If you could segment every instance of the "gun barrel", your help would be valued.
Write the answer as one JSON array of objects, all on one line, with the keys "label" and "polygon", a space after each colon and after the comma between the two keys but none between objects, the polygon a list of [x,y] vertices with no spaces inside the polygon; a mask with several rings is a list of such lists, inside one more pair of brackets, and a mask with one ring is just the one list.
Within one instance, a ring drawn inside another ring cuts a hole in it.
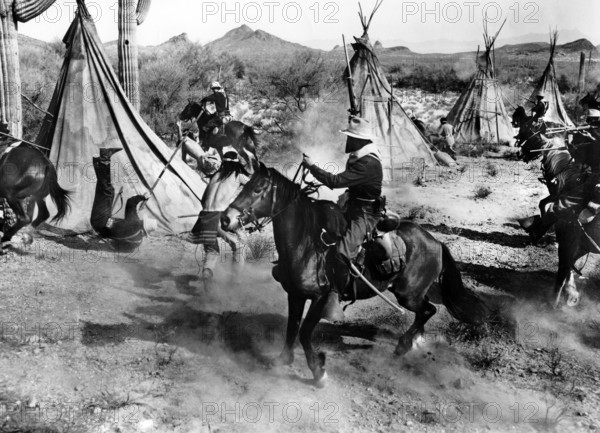
[{"label": "gun barrel", "polygon": [[358,112],[355,95],[354,94],[354,86],[351,68],[347,49],[344,35],[342,35],[346,62],[347,66],[348,73],[347,80],[348,89],[350,101],[350,113],[353,115],[357,114]]}]

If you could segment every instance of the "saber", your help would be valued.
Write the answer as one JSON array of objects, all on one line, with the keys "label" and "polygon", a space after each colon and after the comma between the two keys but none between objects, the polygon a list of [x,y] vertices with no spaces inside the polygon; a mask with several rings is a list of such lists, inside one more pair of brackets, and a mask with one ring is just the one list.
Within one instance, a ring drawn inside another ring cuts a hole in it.
[{"label": "saber", "polygon": [[350,263],[350,269],[378,296],[402,315],[405,315],[405,310],[393,302],[388,298],[380,291],[369,281],[364,276],[355,266],[353,263]]},{"label": "saber", "polygon": [[[170,166],[175,157],[182,145],[185,139],[181,139],[178,144],[174,152],[173,153],[165,166],[152,186],[149,191],[149,195],[152,195],[155,188],[166,171]],[[145,200],[140,206],[139,210],[141,211],[146,205],[148,201],[149,200]]]}]

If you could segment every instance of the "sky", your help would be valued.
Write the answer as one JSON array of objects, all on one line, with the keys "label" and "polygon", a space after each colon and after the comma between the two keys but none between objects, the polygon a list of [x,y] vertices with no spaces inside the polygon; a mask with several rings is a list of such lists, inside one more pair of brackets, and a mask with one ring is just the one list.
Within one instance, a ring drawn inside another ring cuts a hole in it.
[{"label": "sky", "polygon": [[[442,49],[445,41],[482,41],[482,17],[487,13],[490,31],[495,31],[506,17],[507,20],[497,43],[534,33],[547,35],[550,27],[590,39],[595,45],[600,44],[600,31],[597,22],[600,11],[600,1],[596,0],[522,0],[472,1],[468,0],[448,1],[421,0],[410,1],[384,0],[371,25],[370,34],[372,40],[380,40],[387,47],[409,42],[437,41]],[[362,30],[357,13],[358,5],[354,1],[304,0],[291,1],[281,0],[200,1],[196,0],[153,0],[147,20],[138,30],[138,42],[142,45],[157,45],[185,31],[192,40],[203,44],[223,36],[227,31],[245,24],[255,30],[261,29],[284,39],[317,48],[330,49],[336,44],[341,44],[341,35],[360,36]],[[73,17],[76,4],[74,0],[59,0],[41,16],[18,27],[22,33],[41,40],[52,41],[63,37]],[[117,38],[117,0],[86,0],[102,40],[108,42]],[[369,16],[376,0],[362,0],[363,11]]]}]

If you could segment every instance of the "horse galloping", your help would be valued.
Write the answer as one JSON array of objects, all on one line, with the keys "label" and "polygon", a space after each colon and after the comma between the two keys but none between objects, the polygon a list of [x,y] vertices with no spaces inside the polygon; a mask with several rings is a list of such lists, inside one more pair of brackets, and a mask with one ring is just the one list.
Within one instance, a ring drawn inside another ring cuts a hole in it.
[{"label": "horse galloping", "polygon": [[[580,185],[585,176],[585,167],[573,159],[563,140],[559,138],[549,139],[543,135],[543,131],[536,131],[532,123],[531,118],[527,116],[524,108],[519,106],[513,115],[513,126],[520,128],[516,145],[521,147],[521,157],[526,163],[541,157],[542,171],[544,180],[550,194],[540,202],[540,209],[543,213],[544,205],[552,201],[563,191],[568,191]],[[563,290],[567,295],[567,306],[576,306],[581,298],[575,283],[575,274],[580,272],[574,267],[577,260],[589,253],[599,253],[597,246],[600,242],[600,218],[596,217],[592,222],[586,225],[585,229],[576,221],[559,220],[555,225],[556,238],[559,246],[558,251],[559,260],[558,269],[552,300],[552,304],[555,308],[559,306]]]},{"label": "horse galloping", "polygon": [[[207,138],[207,146],[216,148],[222,156],[222,149],[224,144],[231,144],[241,156],[245,159],[249,166],[254,166],[258,160],[257,152],[257,148],[259,144],[257,134],[252,127],[239,121],[233,120],[224,125],[224,134],[231,140],[222,140],[220,134],[213,134],[209,132]],[[196,122],[200,130],[200,115],[204,109],[200,103],[191,100],[178,117],[180,120],[186,122]]]},{"label": "horse galloping", "polygon": [[[262,164],[221,218],[223,229],[233,230],[258,218],[272,217],[276,249],[279,256],[278,264],[273,270],[273,276],[288,294],[288,320],[285,345],[281,355],[273,361],[273,365],[290,365],[294,358],[293,349],[298,333],[310,368],[317,386],[324,386],[327,377],[325,369],[325,353],[315,353],[312,344],[312,336],[315,327],[322,317],[329,289],[319,282],[319,258],[318,249],[322,246],[319,207],[299,186],[272,168],[268,168]],[[434,282],[439,281],[443,303],[453,316],[462,321],[478,323],[487,318],[489,311],[477,295],[463,285],[460,273],[447,247],[416,224],[403,221],[393,235],[401,237],[406,245],[406,265],[389,277],[378,280],[377,272],[370,264],[368,253],[366,258],[367,270],[380,290],[389,289],[396,297],[399,304],[416,313],[414,323],[399,339],[395,353],[401,355],[409,351],[415,339],[424,332],[424,325],[436,312],[436,308],[429,300],[427,294]],[[376,295],[361,282],[356,287],[356,299],[367,299]],[[304,322],[300,325],[303,312],[307,299],[312,301]]]},{"label": "horse galloping", "polygon": [[[42,152],[29,144],[23,142],[0,155],[0,196],[6,199],[17,218],[16,224],[8,228],[4,234],[2,241],[7,242],[23,227],[31,223],[35,228],[50,217],[44,198],[49,194],[57,207],[57,213],[51,221],[57,222],[65,217],[69,209],[69,192],[60,187],[56,170],[54,166]],[[32,223],[33,215],[36,203],[38,207],[38,215]]]}]

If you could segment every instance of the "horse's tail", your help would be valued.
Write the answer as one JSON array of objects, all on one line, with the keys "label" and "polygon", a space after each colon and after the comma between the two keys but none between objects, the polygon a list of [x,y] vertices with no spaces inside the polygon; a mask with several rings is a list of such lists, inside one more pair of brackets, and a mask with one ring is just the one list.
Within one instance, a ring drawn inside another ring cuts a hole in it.
[{"label": "horse's tail", "polygon": [[64,189],[59,185],[57,173],[55,168],[51,163],[46,168],[44,183],[44,187],[48,190],[51,197],[57,208],[57,213],[51,221],[54,222],[60,222],[66,215],[70,208],[70,196],[71,192]]},{"label": "horse's tail", "polygon": [[442,253],[443,269],[440,275],[440,282],[442,299],[444,304],[453,317],[463,322],[478,324],[484,322],[490,315],[490,311],[483,301],[475,292],[468,288],[463,283],[462,278],[455,261],[446,245],[442,244]]}]

